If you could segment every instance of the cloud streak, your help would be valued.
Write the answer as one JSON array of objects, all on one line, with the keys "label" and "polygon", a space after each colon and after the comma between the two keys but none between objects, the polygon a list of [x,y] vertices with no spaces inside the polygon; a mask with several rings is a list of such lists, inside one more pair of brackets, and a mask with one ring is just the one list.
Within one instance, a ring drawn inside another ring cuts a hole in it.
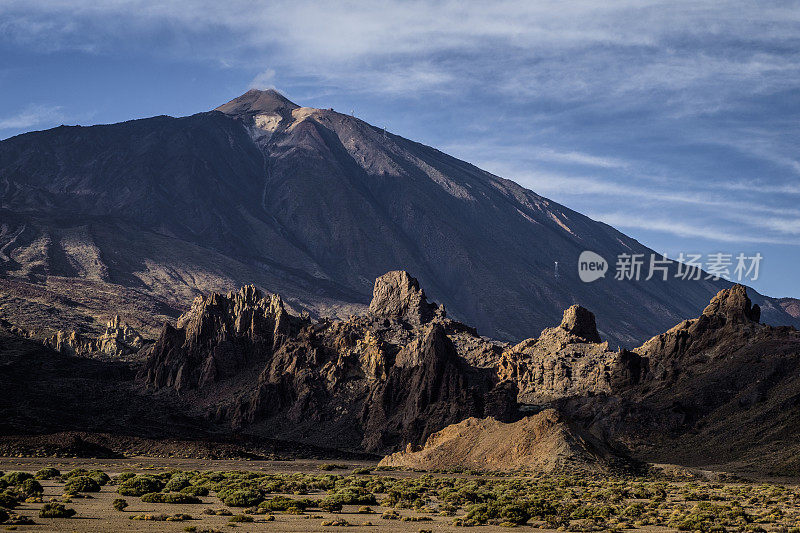
[{"label": "cloud streak", "polygon": [[22,129],[26,130],[38,127],[51,127],[60,123],[64,118],[61,106],[35,105],[29,105],[14,115],[0,118],[0,130],[7,130],[11,129],[18,130]]}]

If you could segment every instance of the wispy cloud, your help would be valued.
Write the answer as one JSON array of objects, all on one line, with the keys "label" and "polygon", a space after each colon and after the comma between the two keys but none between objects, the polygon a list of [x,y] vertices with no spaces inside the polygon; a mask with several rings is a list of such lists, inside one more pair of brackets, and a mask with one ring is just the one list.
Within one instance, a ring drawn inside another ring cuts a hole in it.
[{"label": "wispy cloud", "polygon": [[0,130],[7,130],[12,129],[16,130],[25,129],[30,129],[38,127],[51,127],[60,123],[64,118],[61,106],[35,105],[29,105],[14,115],[0,118]]},{"label": "wispy cloud", "polygon": [[[3,5],[0,27],[8,38],[32,47],[80,49],[100,53],[116,47],[134,48],[154,41],[141,38],[144,33],[158,40],[158,53],[190,54],[230,65],[265,63],[282,72],[314,77],[350,87],[363,82],[363,90],[416,90],[421,85],[455,91],[492,81],[493,89],[511,95],[552,99],[613,98],[648,94],[666,104],[665,92],[695,97],[706,95],[706,102],[720,91],[684,92],[694,87],[720,86],[726,92],[774,91],[793,86],[798,61],[786,61],[785,48],[774,45],[796,37],[799,11],[790,4],[780,6],[717,2],[618,1],[614,2],[517,2],[509,0],[483,3],[400,1],[317,3],[282,0],[270,2],[196,0],[178,3],[149,0],[119,0],[112,2],[45,0],[33,3],[22,0],[7,0]],[[376,73],[366,78],[352,77],[366,69]],[[741,47],[744,34],[757,46]]]},{"label": "wispy cloud", "polygon": [[731,243],[748,243],[771,244],[800,246],[800,240],[774,237],[761,234],[743,232],[739,227],[727,230],[711,227],[707,225],[686,223],[667,218],[658,218],[650,216],[645,217],[625,212],[589,212],[587,216],[624,230],[635,229],[662,232],[680,237],[699,238],[704,240]]}]

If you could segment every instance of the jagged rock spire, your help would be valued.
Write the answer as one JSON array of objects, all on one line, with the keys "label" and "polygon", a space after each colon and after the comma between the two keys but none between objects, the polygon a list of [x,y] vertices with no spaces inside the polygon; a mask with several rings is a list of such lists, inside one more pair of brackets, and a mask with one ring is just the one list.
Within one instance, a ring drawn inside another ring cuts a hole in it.
[{"label": "jagged rock spire", "polygon": [[717,295],[713,297],[709,304],[703,311],[703,315],[710,316],[724,316],[728,321],[736,323],[745,323],[749,321],[759,322],[760,318],[760,308],[757,304],[751,305],[751,301],[747,295],[745,286],[738,284],[730,288],[721,290]]},{"label": "jagged rock spire", "polygon": [[432,319],[438,309],[436,305],[428,302],[425,293],[420,287],[418,280],[405,271],[391,271],[376,279],[373,292],[373,297],[368,310],[373,316],[387,318],[396,318],[403,319],[411,323],[418,324],[426,323]]},{"label": "jagged rock spire", "polygon": [[595,318],[594,314],[585,308],[579,305],[574,305],[564,311],[563,318],[560,327],[569,333],[595,343],[600,343],[601,339],[597,330]]}]

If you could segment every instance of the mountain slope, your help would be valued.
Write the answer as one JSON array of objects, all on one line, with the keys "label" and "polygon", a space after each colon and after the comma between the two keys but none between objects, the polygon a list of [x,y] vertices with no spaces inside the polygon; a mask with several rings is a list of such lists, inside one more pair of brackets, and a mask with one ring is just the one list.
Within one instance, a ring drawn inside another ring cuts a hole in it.
[{"label": "mountain slope", "polygon": [[[527,338],[559,319],[562,310],[577,302],[595,311],[600,332],[614,344],[635,345],[686,316],[694,316],[726,282],[663,280],[628,282],[602,279],[588,285],[577,278],[577,259],[582,250],[595,250],[612,263],[618,253],[651,253],[637,241],[506,180],[426,146],[383,131],[353,117],[327,110],[300,107],[273,91],[251,91],[214,111],[182,118],[160,117],[102,126],[60,128],[22,135],[0,142],[0,207],[4,209],[0,245],[0,268],[8,279],[47,280],[77,277],[93,281],[98,291],[119,284],[178,307],[187,296],[210,291],[224,292],[250,282],[283,295],[290,306],[320,314],[349,315],[368,303],[374,277],[396,268],[414,271],[433,299],[445,303],[451,315],[476,326],[482,334],[512,340]],[[764,318],[775,323],[796,323],[780,305],[752,294],[764,309]],[[552,270],[558,260],[561,274],[557,279]]]}]

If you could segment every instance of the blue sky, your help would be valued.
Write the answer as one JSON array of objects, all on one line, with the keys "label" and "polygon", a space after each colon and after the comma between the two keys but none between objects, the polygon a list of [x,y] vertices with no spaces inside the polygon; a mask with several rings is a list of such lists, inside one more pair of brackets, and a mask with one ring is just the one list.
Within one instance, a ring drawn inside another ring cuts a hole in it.
[{"label": "blue sky", "polygon": [[771,296],[800,296],[800,23],[800,2],[385,2],[256,2],[246,1],[206,2],[2,0],[0,8],[0,138],[63,124],[96,124],[163,114],[179,116],[210,109],[254,87],[276,87],[300,105],[337,108],[406,137],[435,146],[615,227],[673,258],[679,253],[762,253],[761,278],[750,285]]}]

